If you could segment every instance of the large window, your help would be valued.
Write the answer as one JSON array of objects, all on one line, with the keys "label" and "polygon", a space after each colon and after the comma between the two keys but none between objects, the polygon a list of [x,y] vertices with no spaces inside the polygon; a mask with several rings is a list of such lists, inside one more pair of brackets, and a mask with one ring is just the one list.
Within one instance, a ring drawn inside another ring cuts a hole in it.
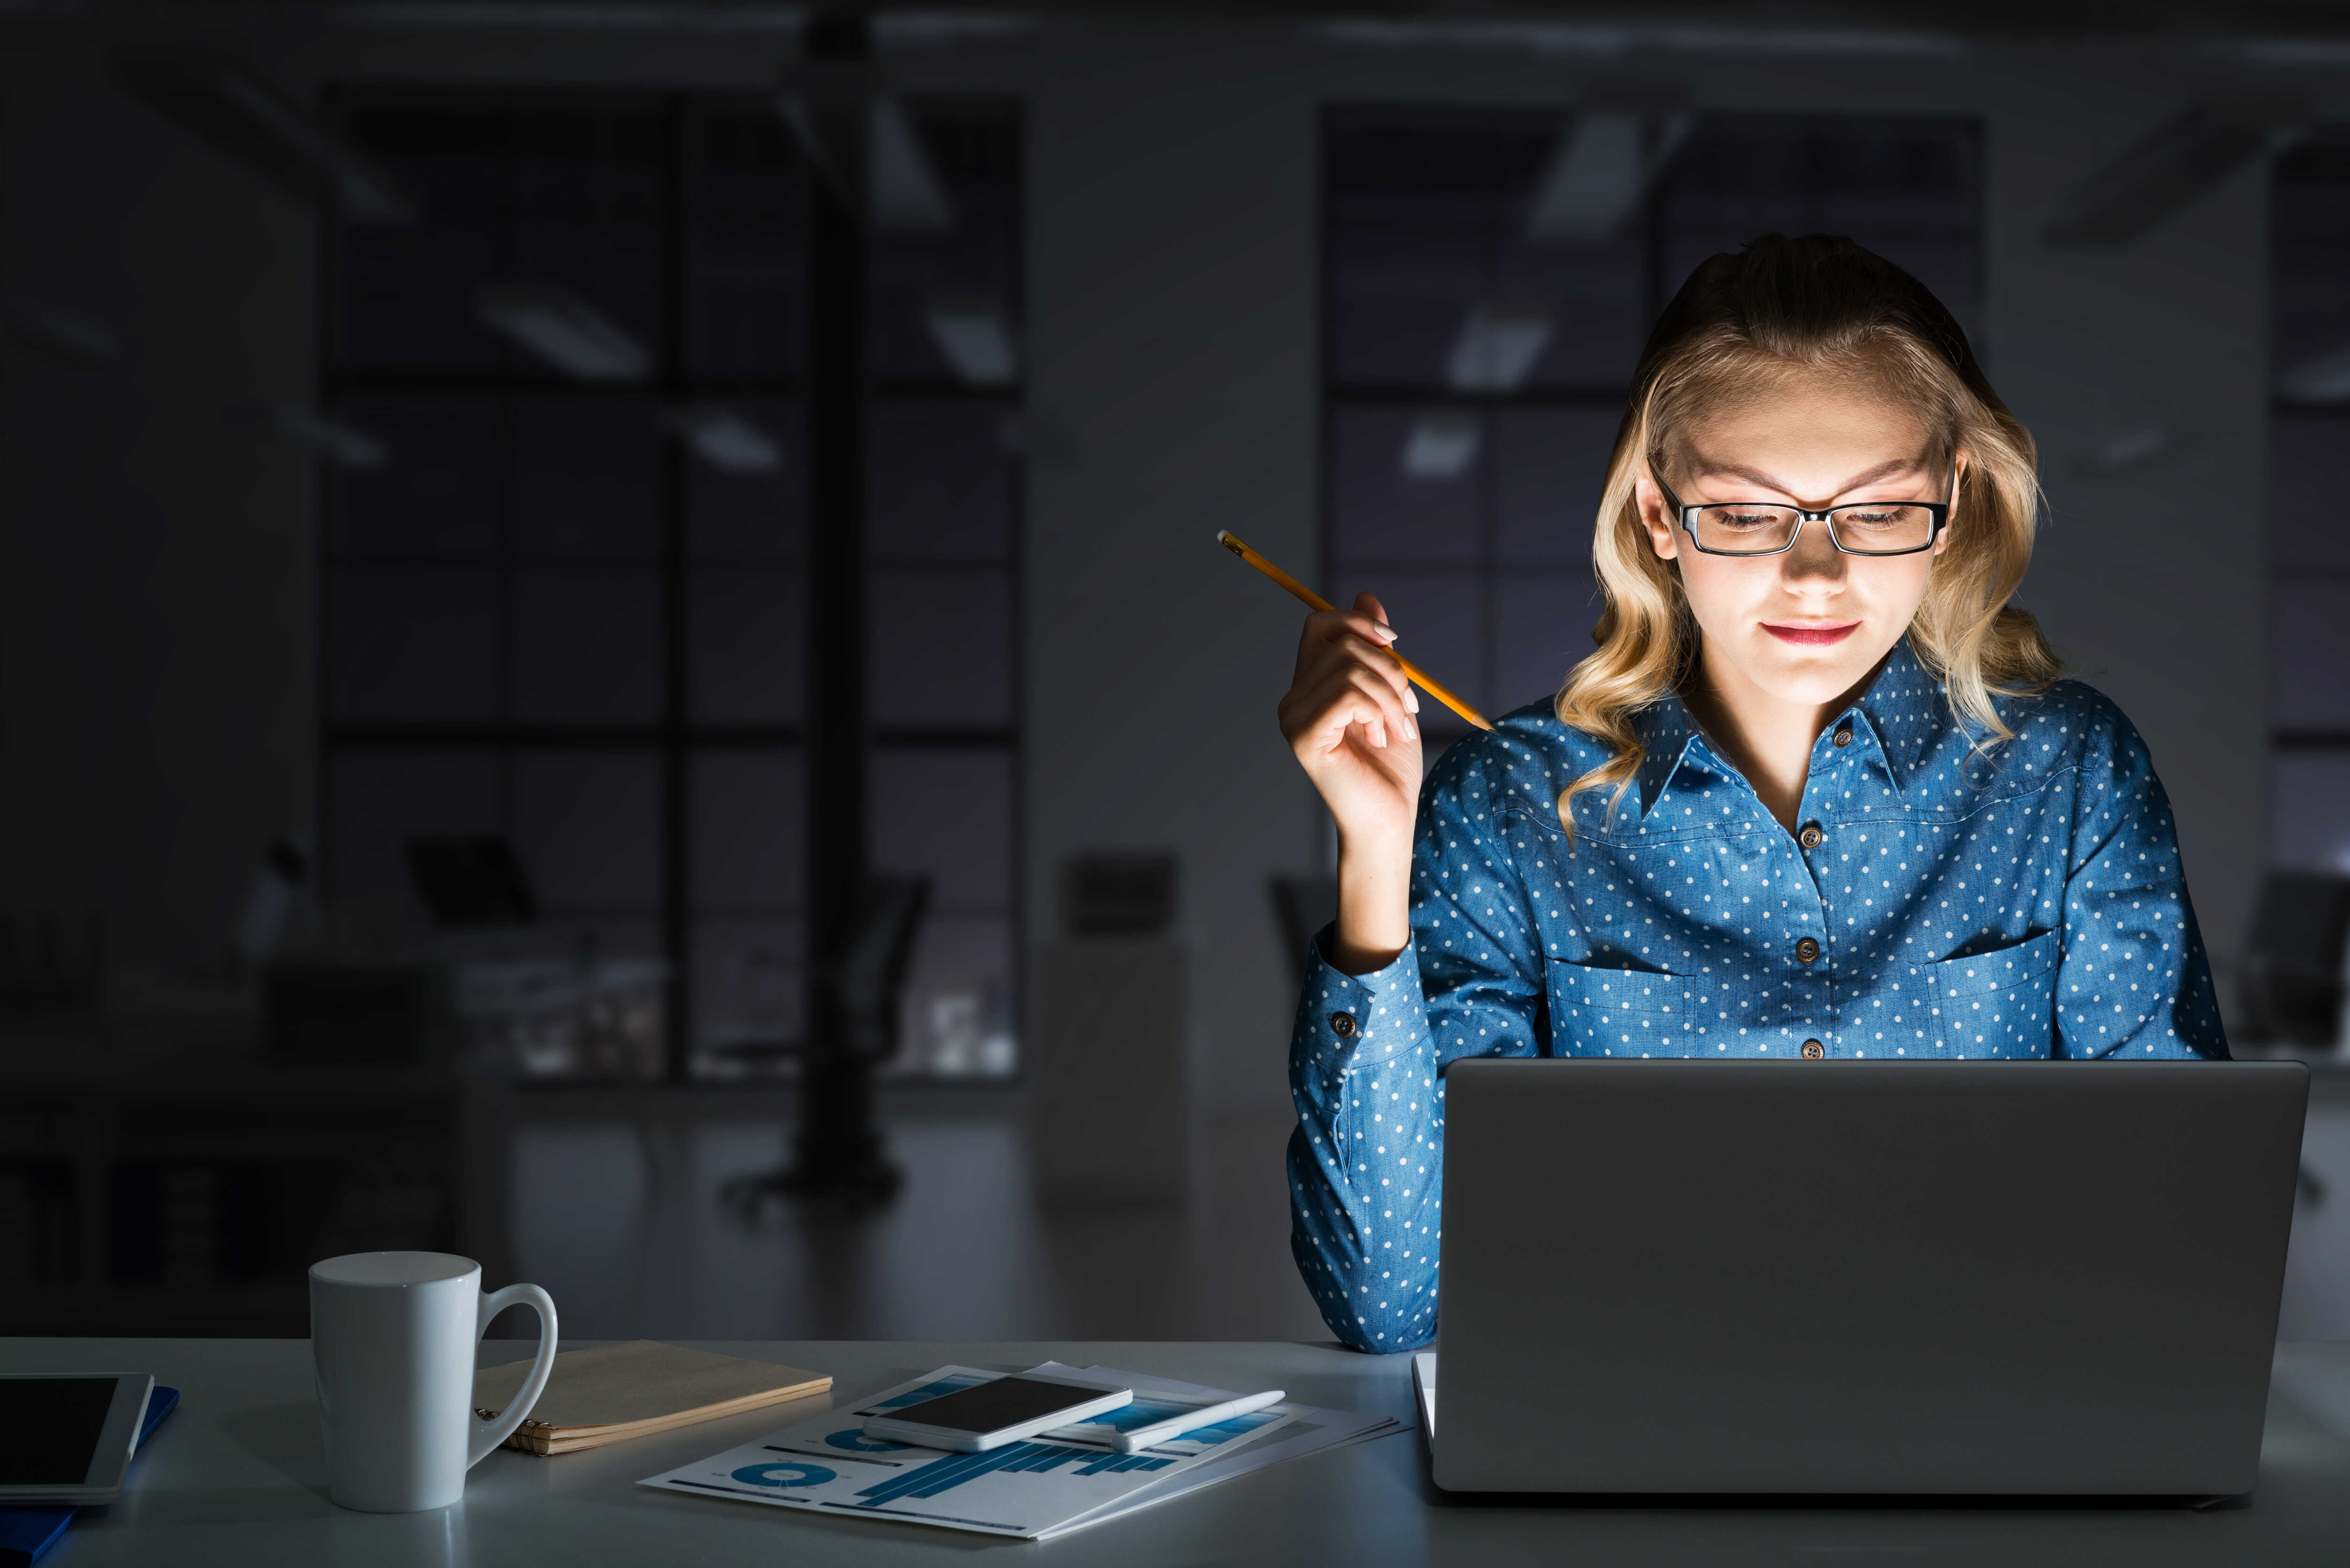
[{"label": "large window", "polygon": [[[330,417],[381,446],[335,471],[326,510],[323,728],[327,881],[333,901],[413,931],[423,924],[406,862],[410,841],[437,836],[502,836],[513,845],[541,908],[536,926],[504,937],[505,955],[639,961],[668,972],[666,1070],[688,1075],[770,1071],[777,1058],[742,1046],[794,1038],[805,1024],[808,623],[805,441],[808,170],[785,123],[764,98],[364,89],[335,96],[343,130],[416,188],[424,217],[412,227],[348,226],[330,264],[325,396]],[[876,869],[928,875],[932,893],[906,998],[900,1071],[1009,1072],[1018,918],[1017,464],[1006,442],[1018,392],[1019,125],[1004,101],[931,100],[877,110],[868,331],[869,839]]]},{"label": "large window", "polygon": [[[1667,115],[1364,108],[1332,110],[1324,126],[1326,584],[1341,602],[1366,587],[1381,595],[1415,659],[1492,715],[1546,698],[1587,651],[1598,606],[1588,557],[1599,489],[1638,352],[1656,313],[1699,261],[1766,232],[1847,234],[1918,275],[1973,331],[1980,297],[1979,142],[1971,121],[1942,119]],[[1464,731],[1459,720],[1429,704],[1430,755]]]},{"label": "large window", "polygon": [[2272,733],[2272,857],[2293,870],[2350,873],[2350,538],[2339,524],[2350,509],[2342,477],[2343,454],[2350,449],[2350,130],[2334,126],[2313,136],[2277,161],[2272,192],[2272,351],[2279,393],[2271,425],[2270,711]]}]

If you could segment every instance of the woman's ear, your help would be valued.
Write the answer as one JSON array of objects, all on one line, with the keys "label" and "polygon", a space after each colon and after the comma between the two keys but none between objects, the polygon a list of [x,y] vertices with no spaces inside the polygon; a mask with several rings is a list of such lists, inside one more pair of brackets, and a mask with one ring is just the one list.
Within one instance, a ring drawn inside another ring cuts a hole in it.
[{"label": "woman's ear", "polygon": [[1952,461],[1952,476],[1949,494],[1950,508],[1945,525],[1934,542],[1932,555],[1938,557],[1947,551],[1954,529],[1960,521],[1959,502],[1969,461],[1965,449],[1960,448],[1954,452]]},{"label": "woman's ear", "polygon": [[1654,478],[1647,462],[1644,459],[1637,469],[1635,478],[1635,501],[1642,522],[1648,531],[1652,547],[1659,559],[1676,559],[1679,550],[1678,536],[1670,509]]}]

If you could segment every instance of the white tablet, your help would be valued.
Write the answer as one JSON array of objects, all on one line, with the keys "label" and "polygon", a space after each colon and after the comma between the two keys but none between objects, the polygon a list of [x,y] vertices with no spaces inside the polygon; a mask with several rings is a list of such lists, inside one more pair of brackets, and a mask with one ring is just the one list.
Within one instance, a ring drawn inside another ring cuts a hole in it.
[{"label": "white tablet", "polygon": [[0,1376],[0,1504],[107,1504],[119,1497],[155,1381],[151,1374],[91,1374],[73,1376]]}]

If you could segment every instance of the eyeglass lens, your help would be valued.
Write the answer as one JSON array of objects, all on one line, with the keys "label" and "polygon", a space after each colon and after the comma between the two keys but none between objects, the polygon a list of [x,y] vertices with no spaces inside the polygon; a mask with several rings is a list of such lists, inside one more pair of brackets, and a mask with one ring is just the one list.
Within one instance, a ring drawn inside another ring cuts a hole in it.
[{"label": "eyeglass lens", "polygon": [[[1932,539],[1932,513],[1924,505],[1871,504],[1835,508],[1827,516],[1834,542],[1845,551],[1860,554],[1894,554],[1921,549]],[[1706,550],[1724,554],[1769,554],[1787,548],[1801,522],[1800,514],[1794,508],[1762,504],[1726,504],[1700,507],[1695,523],[1696,541]]]}]

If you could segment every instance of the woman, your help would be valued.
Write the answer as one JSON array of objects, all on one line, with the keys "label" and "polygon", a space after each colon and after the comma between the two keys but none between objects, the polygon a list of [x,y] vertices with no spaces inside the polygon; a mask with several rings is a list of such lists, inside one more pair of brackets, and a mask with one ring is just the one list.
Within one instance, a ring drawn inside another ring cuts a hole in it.
[{"label": "woman", "polygon": [[[1338,825],[1338,917],[1317,939],[1292,1043],[1292,1086],[1301,1122],[1289,1147],[1295,1256],[1330,1327],[1357,1349],[1404,1351],[1435,1334],[1445,1064],[1463,1055],[2220,1058],[2227,1054],[2165,798],[2142,741],[2110,701],[2060,671],[2033,618],[2008,603],[2028,564],[2038,501],[2032,439],[1992,391],[1951,315],[1916,280],[1846,239],[1768,237],[1700,265],[1663,315],[1642,357],[1601,501],[1593,552],[1605,612],[1563,691],[1451,748],[1423,785],[1416,697],[1383,649],[1397,638],[1376,597],[1308,618],[1281,725]],[[1605,1200],[1562,1191],[1528,1201]]]}]

